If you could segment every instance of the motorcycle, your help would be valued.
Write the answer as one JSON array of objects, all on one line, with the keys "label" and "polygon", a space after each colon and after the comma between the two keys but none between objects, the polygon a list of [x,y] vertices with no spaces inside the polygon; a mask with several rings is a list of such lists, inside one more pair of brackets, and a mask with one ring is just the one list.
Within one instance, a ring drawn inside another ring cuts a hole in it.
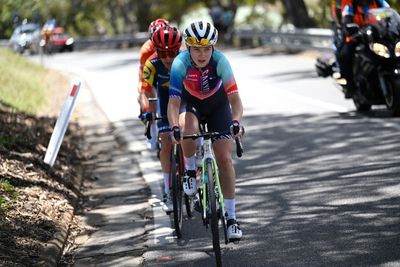
[{"label": "motorcycle", "polygon": [[[351,39],[356,42],[356,47],[353,62],[353,83],[355,86],[352,99],[358,112],[365,112],[371,110],[371,105],[385,105],[394,117],[400,117],[400,15],[394,10],[390,8],[379,8],[370,10],[366,17],[366,24],[361,28],[356,24],[352,24],[347,27],[348,32],[352,33]],[[339,74],[337,63],[332,58],[318,58],[315,65],[319,76],[338,78]],[[340,79],[335,79],[344,92],[346,89],[346,84]]]}]

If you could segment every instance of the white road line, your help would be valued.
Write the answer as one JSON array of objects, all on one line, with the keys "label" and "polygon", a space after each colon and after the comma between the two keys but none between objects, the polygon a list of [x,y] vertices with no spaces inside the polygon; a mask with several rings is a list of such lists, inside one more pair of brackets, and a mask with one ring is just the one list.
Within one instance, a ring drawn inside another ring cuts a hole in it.
[{"label": "white road line", "polygon": [[276,90],[276,93],[280,94],[284,97],[287,97],[292,99],[297,100],[305,104],[307,104],[331,111],[341,112],[348,112],[349,110],[348,108],[338,105],[334,104],[324,101],[309,97],[308,97],[291,92],[283,89],[278,89],[280,90]]}]

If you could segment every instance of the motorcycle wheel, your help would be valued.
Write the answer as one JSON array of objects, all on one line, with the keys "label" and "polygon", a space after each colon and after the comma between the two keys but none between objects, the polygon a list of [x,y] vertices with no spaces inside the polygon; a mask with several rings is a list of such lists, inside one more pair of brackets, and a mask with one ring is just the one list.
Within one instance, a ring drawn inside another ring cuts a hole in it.
[{"label": "motorcycle wheel", "polygon": [[387,82],[387,87],[389,95],[385,99],[387,108],[392,114],[392,116],[396,117],[400,117],[400,78],[395,78],[397,79],[392,79]]}]

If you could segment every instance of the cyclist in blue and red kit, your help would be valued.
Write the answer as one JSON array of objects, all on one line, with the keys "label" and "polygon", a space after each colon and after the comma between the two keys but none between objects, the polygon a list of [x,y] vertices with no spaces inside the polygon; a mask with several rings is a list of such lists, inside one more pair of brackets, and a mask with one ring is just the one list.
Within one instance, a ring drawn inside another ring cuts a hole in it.
[{"label": "cyclist in blue and red kit", "polygon": [[161,141],[160,161],[164,179],[164,201],[163,210],[168,213],[173,211],[172,200],[169,185],[169,159],[171,148],[171,144],[168,138],[170,129],[167,117],[167,109],[169,98],[169,89],[170,71],[173,60],[178,54],[180,50],[182,39],[180,31],[175,27],[168,25],[160,28],[155,31],[152,36],[152,42],[155,48],[156,52],[148,58],[143,67],[143,80],[140,95],[140,104],[143,111],[142,117],[147,118],[154,118],[155,111],[149,103],[148,98],[152,95],[153,87],[156,91],[158,100],[158,111],[162,119],[157,121],[157,126]]},{"label": "cyclist in blue and red kit", "polygon": [[[198,21],[190,24],[183,34],[187,50],[180,53],[175,59],[171,67],[168,112],[168,117],[172,132],[178,132],[183,131],[184,134],[193,134],[199,132],[199,118],[206,119],[208,130],[222,132],[231,130],[232,134],[220,137],[213,141],[213,147],[220,174],[221,183],[227,215],[227,232],[229,240],[241,240],[242,232],[236,220],[235,203],[235,182],[236,176],[232,160],[232,137],[241,136],[244,130],[241,125],[239,133],[234,134],[232,130],[234,125],[239,126],[242,118],[243,108],[237,85],[230,65],[226,57],[220,52],[213,48],[218,39],[218,30],[209,22]],[[185,139],[182,143],[185,158],[186,172],[183,183],[185,194],[194,195],[197,191],[195,154],[196,144],[195,140]],[[171,133],[172,143],[178,143],[182,140],[176,140]]]}]

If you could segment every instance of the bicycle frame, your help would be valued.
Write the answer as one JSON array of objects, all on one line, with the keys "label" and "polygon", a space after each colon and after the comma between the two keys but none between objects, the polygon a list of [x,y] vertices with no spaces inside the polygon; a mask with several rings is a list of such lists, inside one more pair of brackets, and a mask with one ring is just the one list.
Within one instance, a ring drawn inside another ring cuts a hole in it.
[{"label": "bicycle frame", "polygon": [[[219,221],[221,221],[224,230],[225,244],[228,244],[227,232],[225,214],[224,199],[219,178],[219,172],[213,149],[212,138],[215,137],[230,134],[230,132],[207,132],[205,124],[200,124],[201,133],[183,136],[183,140],[188,138],[195,139],[201,137],[205,138],[202,146],[203,150],[201,177],[200,177],[202,185],[198,191],[202,208],[202,217],[204,225],[208,228],[208,225],[211,225],[211,230],[213,238],[213,247],[215,254],[217,266],[222,266],[220,245],[219,228]],[[237,154],[241,156],[243,152],[240,139],[236,137]],[[212,180],[208,180],[211,175]]]},{"label": "bicycle frame", "polygon": [[207,194],[206,194],[208,179],[206,164],[209,159],[212,163],[212,165],[214,172],[215,182],[218,192],[217,198],[223,215],[224,213],[225,215],[224,200],[219,179],[219,173],[218,168],[215,157],[213,153],[211,137],[206,136],[208,137],[204,137],[204,141],[203,146],[204,153],[202,161],[202,173],[201,177],[202,187],[202,191],[203,219],[206,220],[207,216],[206,212],[207,208]]}]

